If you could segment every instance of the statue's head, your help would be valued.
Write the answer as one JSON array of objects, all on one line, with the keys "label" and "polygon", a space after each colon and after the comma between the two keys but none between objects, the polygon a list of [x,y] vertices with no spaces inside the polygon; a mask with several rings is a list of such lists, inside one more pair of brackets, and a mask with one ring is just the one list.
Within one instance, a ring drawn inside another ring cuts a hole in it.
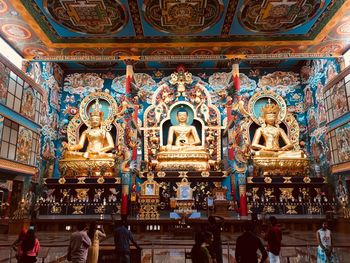
[{"label": "statue's head", "polygon": [[271,103],[270,104],[270,99],[268,103],[262,109],[262,116],[266,124],[272,124],[272,125],[276,123],[277,121],[278,116],[279,112],[279,107],[277,104]]},{"label": "statue's head", "polygon": [[177,118],[180,124],[181,123],[186,123],[188,118],[188,114],[186,110],[181,108],[177,113]]},{"label": "statue's head", "polygon": [[93,105],[92,106],[92,111],[90,113],[90,123],[92,127],[98,127],[102,124],[101,123],[103,116],[103,112],[100,110],[101,106],[99,103],[98,99],[96,99],[96,103]]}]

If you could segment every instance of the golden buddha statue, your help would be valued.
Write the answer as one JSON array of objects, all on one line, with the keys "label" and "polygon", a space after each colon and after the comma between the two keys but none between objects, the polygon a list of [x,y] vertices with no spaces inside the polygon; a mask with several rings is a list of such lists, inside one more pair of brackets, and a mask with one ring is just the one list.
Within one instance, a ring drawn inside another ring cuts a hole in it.
[{"label": "golden buddha statue", "polygon": [[[196,151],[198,150],[203,151],[204,147],[200,146],[201,142],[200,138],[196,129],[195,126],[187,124],[188,119],[188,115],[187,111],[183,111],[179,110],[177,114],[178,125],[172,126],[169,128],[167,146],[161,146],[161,151]],[[175,143],[174,141],[175,138]]]},{"label": "golden buddha statue", "polygon": [[[276,104],[271,104],[270,101],[262,109],[262,118],[264,123],[261,127],[256,130],[251,146],[252,150],[256,150],[255,156],[267,157],[290,158],[304,158],[304,153],[299,150],[297,151],[293,150],[294,146],[289,139],[289,138],[285,131],[276,124],[278,118],[279,112],[279,106]],[[281,147],[280,144],[280,139],[281,137],[285,145]],[[263,138],[265,144],[260,144],[261,137]]]},{"label": "golden buddha statue", "polygon": [[188,114],[186,110],[180,109],[177,113],[176,118],[179,124],[169,127],[167,145],[161,146],[158,154],[157,155],[156,170],[196,170],[203,171],[209,169],[209,154],[205,147],[201,145],[202,143],[195,126],[188,124]]},{"label": "golden buddha statue", "polygon": [[[103,118],[103,113],[100,109],[100,105],[98,99],[96,99],[96,103],[92,106],[92,110],[89,115],[90,117],[90,122],[87,130],[84,131],[81,136],[78,144],[74,145],[70,145],[64,142],[63,145],[64,149],[65,149],[63,157],[66,159],[72,158],[75,159],[106,159],[114,158],[114,154],[108,152],[114,149],[114,144],[113,139],[111,135],[107,130],[102,128],[101,126]],[[85,152],[80,152],[81,148],[82,150],[87,139],[88,145]]]}]

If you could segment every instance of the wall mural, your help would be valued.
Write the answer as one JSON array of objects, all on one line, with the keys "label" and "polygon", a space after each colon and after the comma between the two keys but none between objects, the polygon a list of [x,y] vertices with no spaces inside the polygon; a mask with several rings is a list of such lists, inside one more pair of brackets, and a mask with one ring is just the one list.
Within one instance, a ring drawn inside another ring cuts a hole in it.
[{"label": "wall mural", "polygon": [[30,130],[20,125],[18,134],[17,145],[16,160],[23,163],[28,164],[30,160],[31,150],[32,146],[33,132]]},{"label": "wall mural", "polygon": [[39,173],[41,177],[46,176],[52,176],[54,171],[58,166],[54,164],[57,162],[56,155],[56,151],[59,135],[58,129],[59,125],[59,117],[61,98],[61,90],[63,79],[63,72],[58,64],[50,62],[35,62],[28,65],[27,74],[33,78],[35,82],[41,85],[47,92],[47,97],[44,97],[42,106],[40,110],[41,113],[39,122],[42,126],[41,133],[41,151],[42,165]]},{"label": "wall mural", "polygon": [[7,90],[9,78],[9,70],[4,64],[0,62],[0,103],[4,103],[6,102],[7,94]]},{"label": "wall mural", "polygon": [[21,109],[20,113],[25,116],[32,120],[34,120],[35,116],[35,101],[36,96],[35,94],[36,92],[32,87],[28,86],[29,87],[24,87],[23,92],[23,98],[22,102]]},{"label": "wall mural", "polygon": [[350,123],[348,123],[346,124],[341,126],[336,129],[335,131],[336,137],[335,135],[338,150],[338,154],[339,162],[346,162],[350,161]]},{"label": "wall mural", "polygon": [[339,66],[335,60],[316,60],[308,62],[301,70],[302,82],[304,85],[304,107],[308,124],[307,128],[308,130],[309,144],[308,144],[310,155],[314,162],[312,167],[315,174],[329,175],[329,166],[331,158],[330,149],[327,142],[327,138],[326,134],[327,130],[327,126],[325,126],[326,121],[326,111],[323,98],[322,89],[325,84],[339,72]]}]

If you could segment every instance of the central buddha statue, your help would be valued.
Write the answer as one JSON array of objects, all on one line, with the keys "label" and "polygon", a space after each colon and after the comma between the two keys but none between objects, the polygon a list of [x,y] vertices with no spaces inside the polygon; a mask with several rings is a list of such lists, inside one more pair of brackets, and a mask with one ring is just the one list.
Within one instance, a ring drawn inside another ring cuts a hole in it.
[{"label": "central buddha statue", "polygon": [[[270,102],[262,108],[262,117],[264,124],[259,128],[255,132],[251,146],[252,149],[255,150],[255,156],[264,157],[291,158],[304,158],[304,152],[297,150],[293,150],[294,147],[285,131],[276,124],[278,118],[279,112],[279,106],[276,104],[271,104]],[[284,146],[280,147],[280,138],[284,141]],[[260,144],[261,138],[263,138],[264,144]]]},{"label": "central buddha statue", "polygon": [[[103,113],[100,109],[100,105],[98,99],[97,99],[95,104],[92,106],[92,110],[89,115],[90,118],[88,128],[80,135],[79,143],[75,145],[71,145],[67,143],[63,142],[64,152],[64,159],[107,159],[114,158],[114,154],[108,152],[114,149],[114,144],[113,139],[109,131],[108,131],[102,127]],[[78,150],[82,150],[87,139],[88,143],[85,153]]]},{"label": "central buddha statue", "polygon": [[177,112],[176,117],[178,124],[169,127],[167,145],[161,146],[157,155],[156,170],[186,170],[205,171],[209,169],[209,153],[204,146],[201,145],[201,140],[195,126],[188,124],[188,111],[181,109]]},{"label": "central buddha statue", "polygon": [[[188,114],[186,110],[179,110],[176,117],[178,121],[178,125],[172,126],[169,128],[167,146],[161,146],[160,151],[186,151],[190,152],[195,151],[205,151],[204,147],[200,145],[201,141],[195,126],[187,124],[188,118]],[[175,143],[174,141],[175,138]]]}]

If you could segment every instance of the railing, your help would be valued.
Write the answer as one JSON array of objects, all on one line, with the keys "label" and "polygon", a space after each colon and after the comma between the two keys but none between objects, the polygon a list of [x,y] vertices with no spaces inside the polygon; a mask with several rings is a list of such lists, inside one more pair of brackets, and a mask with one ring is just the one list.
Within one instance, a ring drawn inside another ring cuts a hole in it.
[{"label": "railing", "polygon": [[[190,254],[193,243],[189,244],[183,244],[164,242],[139,242],[142,248],[141,255],[135,256],[139,259],[134,258],[133,263],[143,262],[144,263],[165,262],[188,263],[192,262],[190,258]],[[310,263],[316,263],[317,257],[317,246],[314,244],[306,244],[295,246],[291,245],[282,246],[280,255],[281,263],[289,262]],[[57,246],[42,246],[41,251],[38,256],[38,262],[52,263],[67,262],[66,257],[67,246],[63,245]],[[100,247],[100,260],[105,263],[114,262],[114,244],[102,244]],[[223,258],[225,263],[231,263],[235,262],[234,256],[235,254],[235,242],[224,242],[222,246],[223,250]],[[335,246],[333,249],[339,261],[337,262],[346,262],[350,255],[349,251],[350,245],[344,246]],[[8,247],[8,257],[6,262],[16,262],[14,251]]]}]

